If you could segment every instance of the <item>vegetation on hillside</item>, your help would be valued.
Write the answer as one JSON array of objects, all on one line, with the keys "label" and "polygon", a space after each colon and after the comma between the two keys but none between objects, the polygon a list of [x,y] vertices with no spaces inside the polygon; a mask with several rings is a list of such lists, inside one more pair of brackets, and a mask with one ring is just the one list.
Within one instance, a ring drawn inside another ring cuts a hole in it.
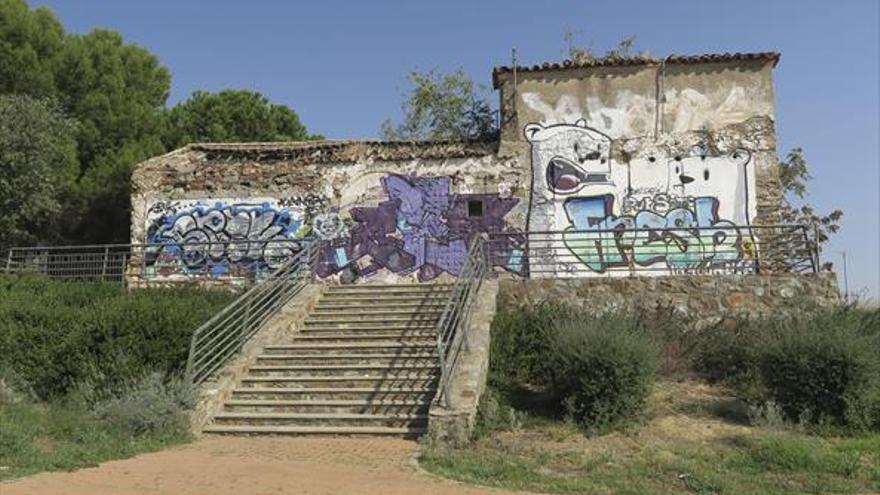
[{"label": "vegetation on hillside", "polygon": [[870,492],[880,489],[880,310],[848,306],[798,311],[789,316],[770,319],[725,318],[710,327],[695,327],[691,321],[666,310],[636,313],[618,312],[595,316],[554,303],[501,311],[494,322],[488,386],[478,410],[474,444],[459,450],[427,445],[421,462],[430,470],[459,480],[501,487],[558,493],[765,493]]},{"label": "vegetation on hillside", "polygon": [[47,469],[71,469],[183,441],[188,438],[188,411],[194,402],[193,389],[181,380],[192,332],[234,296],[229,293],[192,288],[126,290],[117,284],[86,282],[59,282],[36,276],[0,276],[0,457],[0,479],[16,477]]}]

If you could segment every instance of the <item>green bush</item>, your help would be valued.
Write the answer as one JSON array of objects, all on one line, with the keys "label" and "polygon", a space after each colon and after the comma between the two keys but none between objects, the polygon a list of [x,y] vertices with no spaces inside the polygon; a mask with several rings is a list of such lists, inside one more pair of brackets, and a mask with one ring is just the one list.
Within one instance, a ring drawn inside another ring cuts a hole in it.
[{"label": "green bush", "polygon": [[0,280],[0,369],[10,370],[40,399],[53,399],[64,395],[79,384],[86,383],[98,389],[115,389],[152,371],[171,374],[181,371],[185,363],[191,332],[232,299],[232,294],[195,288],[163,288],[127,291],[117,284],[82,282],[61,282],[35,276],[2,276]]},{"label": "green bush", "polygon": [[722,383],[736,388],[742,398],[747,399],[760,398],[763,393],[758,365],[760,352],[764,344],[761,331],[747,321],[723,320],[718,324],[700,331],[694,338],[694,342],[689,353],[689,363],[691,368],[712,383]]},{"label": "green bush", "polygon": [[786,419],[813,424],[830,424],[854,429],[879,428],[878,415],[880,408],[880,337],[875,328],[864,326],[875,324],[877,319],[851,308],[823,311],[789,320],[772,323],[767,330],[767,338],[759,353],[759,370],[768,398],[779,405]]},{"label": "green bush", "polygon": [[719,381],[732,386],[739,397],[759,408],[770,406],[779,410],[786,421],[812,425],[830,425],[851,429],[880,428],[880,311],[847,306],[836,308],[826,308],[773,319],[756,319],[724,322],[699,334],[690,359],[693,368],[712,381]]},{"label": "green bush", "polygon": [[642,413],[649,395],[657,363],[657,353],[655,344],[647,333],[642,320],[633,315],[608,314],[603,316],[564,321],[556,326],[551,343],[549,359],[556,371],[553,389],[568,416],[588,432],[599,433],[633,419]]},{"label": "green bush", "polygon": [[575,310],[565,305],[544,302],[533,307],[501,308],[493,321],[490,360],[490,382],[503,390],[515,384],[545,387],[553,381],[554,370],[549,360],[551,342],[553,330],[558,323],[577,318]]}]

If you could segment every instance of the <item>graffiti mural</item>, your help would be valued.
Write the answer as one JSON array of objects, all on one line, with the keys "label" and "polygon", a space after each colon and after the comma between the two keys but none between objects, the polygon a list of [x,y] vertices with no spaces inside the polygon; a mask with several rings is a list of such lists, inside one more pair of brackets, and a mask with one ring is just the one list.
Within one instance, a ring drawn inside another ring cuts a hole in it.
[{"label": "graffiti mural", "polygon": [[613,139],[579,121],[574,124],[529,124],[524,128],[532,153],[532,184],[527,224],[529,231],[564,231],[561,240],[529,254],[530,263],[546,266],[552,274],[600,274],[616,269],[681,273],[735,272],[749,269],[754,253],[754,241],[746,228],[755,214],[749,151],[740,149],[726,155],[712,155],[706,147],[697,146],[684,156],[649,156],[620,164],[612,159]]},{"label": "graffiti mural", "polygon": [[[373,275],[382,270],[398,275],[414,274],[419,282],[429,281],[444,273],[457,276],[461,273],[470,243],[474,235],[481,233],[498,233],[508,230],[504,218],[520,200],[498,194],[452,194],[452,179],[448,177],[417,177],[397,175],[389,175],[381,179],[387,199],[374,206],[359,206],[350,209],[350,225],[344,226],[335,214],[316,217],[315,233],[322,241],[316,274],[323,278],[338,275],[341,281],[348,282]],[[495,257],[510,261],[509,269],[517,270],[522,268],[516,260],[522,258],[522,251],[512,238],[493,247]]]},{"label": "graffiti mural", "polygon": [[146,243],[159,245],[148,250],[145,265],[147,276],[171,276],[176,274],[207,273],[216,276],[236,276],[261,277],[267,275],[301,249],[301,241],[310,231],[307,221],[310,211],[306,203],[296,200],[277,200],[270,198],[236,198],[234,199],[188,200],[155,203],[148,208]]}]

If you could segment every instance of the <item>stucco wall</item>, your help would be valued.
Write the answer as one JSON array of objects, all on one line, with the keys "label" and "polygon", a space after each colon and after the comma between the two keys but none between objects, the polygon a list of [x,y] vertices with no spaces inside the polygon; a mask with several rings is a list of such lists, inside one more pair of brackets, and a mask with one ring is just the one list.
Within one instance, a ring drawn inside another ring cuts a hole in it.
[{"label": "stucco wall", "polygon": [[[770,60],[691,64],[650,64],[529,71],[519,75],[514,93],[512,73],[505,73],[497,80],[505,113],[500,154],[517,157],[530,164],[530,198],[527,225],[530,231],[591,231],[587,233],[565,234],[535,260],[559,267],[545,270],[548,276],[578,276],[613,275],[614,268],[634,261],[646,275],[664,273],[664,268],[681,272],[742,272],[754,265],[758,242],[749,225],[776,224],[780,193],[778,181],[771,65]],[[688,239],[672,234],[656,239],[649,235],[625,242],[613,231],[675,227],[701,229]]]}]

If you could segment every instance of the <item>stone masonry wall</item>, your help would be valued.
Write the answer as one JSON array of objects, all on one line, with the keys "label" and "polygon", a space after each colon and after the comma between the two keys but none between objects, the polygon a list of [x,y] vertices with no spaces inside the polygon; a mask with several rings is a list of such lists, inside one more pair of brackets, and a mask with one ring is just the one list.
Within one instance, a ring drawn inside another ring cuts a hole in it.
[{"label": "stone masonry wall", "polygon": [[534,305],[544,300],[578,307],[589,313],[672,307],[679,313],[695,318],[699,322],[711,322],[721,317],[734,315],[750,317],[770,316],[812,305],[830,305],[839,302],[839,293],[834,273],[822,273],[817,275],[793,274],[688,276],[608,278],[505,280],[500,281],[498,300],[499,307]]}]

